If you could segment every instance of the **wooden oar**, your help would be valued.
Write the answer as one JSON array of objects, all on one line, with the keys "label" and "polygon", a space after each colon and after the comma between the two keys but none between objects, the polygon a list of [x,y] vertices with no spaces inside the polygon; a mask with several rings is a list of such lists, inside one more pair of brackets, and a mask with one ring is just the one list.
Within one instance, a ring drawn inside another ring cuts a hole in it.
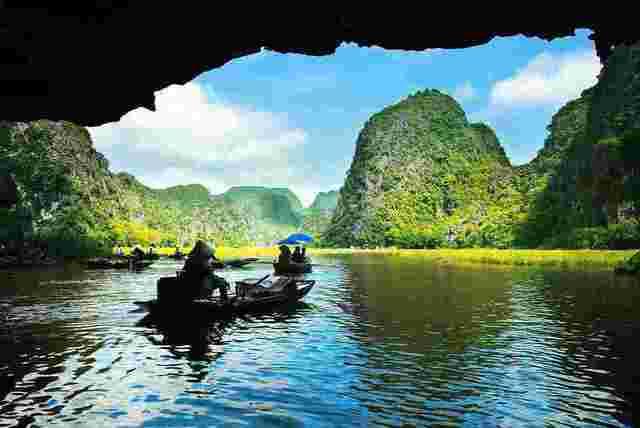
[{"label": "wooden oar", "polygon": [[271,276],[271,274],[267,274],[266,276],[262,278],[257,282],[253,285],[257,286],[258,285],[269,277]]}]

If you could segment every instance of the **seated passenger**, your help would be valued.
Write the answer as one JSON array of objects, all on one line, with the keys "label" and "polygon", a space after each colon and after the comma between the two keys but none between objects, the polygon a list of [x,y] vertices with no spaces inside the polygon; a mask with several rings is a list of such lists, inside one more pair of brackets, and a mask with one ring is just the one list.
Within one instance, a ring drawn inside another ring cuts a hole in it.
[{"label": "seated passenger", "polygon": [[289,248],[285,245],[281,245],[280,247],[280,251],[281,251],[278,259],[278,263],[284,265],[288,265],[291,261],[291,253]]},{"label": "seated passenger", "polygon": [[136,261],[140,261],[144,259],[145,258],[145,254],[144,251],[137,246],[135,246],[135,247],[131,254],[132,258]]},{"label": "seated passenger", "polygon": [[294,251],[292,257],[292,261],[297,262],[295,263],[300,263],[303,261],[302,258],[301,248],[298,246],[297,246]]}]

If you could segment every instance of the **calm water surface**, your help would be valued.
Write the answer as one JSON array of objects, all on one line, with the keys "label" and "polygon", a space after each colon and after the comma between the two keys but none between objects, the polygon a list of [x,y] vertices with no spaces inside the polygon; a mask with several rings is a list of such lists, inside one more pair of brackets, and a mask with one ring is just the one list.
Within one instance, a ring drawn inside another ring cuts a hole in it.
[{"label": "calm water surface", "polygon": [[[635,349],[640,337],[640,284],[634,280],[616,278],[608,273],[484,268],[435,268],[419,259],[397,256],[348,256],[314,260],[321,264],[310,277],[319,282],[302,304],[270,314],[245,317],[211,325],[196,324],[179,313],[169,324],[155,325],[131,302],[155,297],[155,280],[176,271],[176,262],[159,262],[146,272],[86,271],[79,267],[51,268],[37,273],[0,271],[0,426],[175,427],[206,426],[278,427],[321,426],[635,426],[638,422],[632,406],[640,403],[640,350]],[[269,272],[270,265],[257,265],[253,268],[222,273],[229,280],[261,276]]]}]

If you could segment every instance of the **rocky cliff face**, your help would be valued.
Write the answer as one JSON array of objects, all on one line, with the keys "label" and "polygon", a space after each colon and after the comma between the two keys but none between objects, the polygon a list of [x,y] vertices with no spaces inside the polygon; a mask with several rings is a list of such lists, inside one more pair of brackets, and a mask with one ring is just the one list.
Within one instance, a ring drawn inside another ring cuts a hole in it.
[{"label": "rocky cliff face", "polygon": [[453,239],[486,222],[491,215],[490,208],[511,191],[512,169],[493,131],[485,125],[468,123],[464,111],[452,98],[436,90],[427,90],[413,95],[373,116],[365,125],[358,138],[355,156],[345,182],[334,217],[325,238],[336,245],[387,245],[401,242],[411,245],[410,241],[423,241],[423,245],[436,245],[428,241],[446,232],[448,239]]},{"label": "rocky cliff face", "polygon": [[636,222],[638,212],[637,171],[640,166],[640,159],[635,153],[640,145],[640,138],[634,135],[640,128],[640,43],[632,46],[622,46],[615,49],[603,68],[597,84],[592,88],[583,92],[580,98],[569,103],[555,114],[549,127],[550,133],[543,148],[532,162],[520,169],[528,174],[528,196],[531,201],[529,220],[524,229],[528,241],[534,244],[568,245],[555,238],[585,228],[617,226],[623,235],[636,234],[627,231]]},{"label": "rocky cliff face", "polygon": [[640,42],[630,46],[621,46],[615,49],[604,65],[598,83],[593,89],[593,98],[590,108],[587,130],[587,134],[590,139],[595,141],[612,136],[620,136],[623,132],[633,129],[640,129]]},{"label": "rocky cliff face", "polygon": [[94,150],[88,133],[85,129],[66,122],[54,122],[42,120],[30,123],[6,123],[4,129],[4,137],[0,143],[0,162],[16,182],[18,204],[13,208],[4,210],[0,216],[2,235],[6,238],[35,235],[42,237],[56,236],[58,240],[69,240],[76,236],[79,241],[87,241],[98,236],[101,232],[93,226],[107,223],[109,219],[124,212],[122,189],[117,180],[108,169],[108,163],[102,155]]}]

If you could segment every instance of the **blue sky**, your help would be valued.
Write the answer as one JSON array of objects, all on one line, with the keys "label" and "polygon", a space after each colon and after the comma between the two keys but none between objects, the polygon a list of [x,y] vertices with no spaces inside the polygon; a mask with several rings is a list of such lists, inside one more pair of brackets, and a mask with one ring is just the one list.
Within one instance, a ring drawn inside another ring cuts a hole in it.
[{"label": "blue sky", "polygon": [[449,93],[461,103],[470,120],[487,122],[493,127],[513,163],[520,164],[532,159],[543,144],[551,117],[558,108],[595,82],[600,67],[587,32],[582,30],[574,37],[549,42],[524,37],[498,38],[483,46],[454,50],[432,50],[424,52],[391,51],[378,48],[360,48],[355,45],[342,45],[333,56],[315,57],[266,51],[230,62],[221,68],[204,73],[186,85],[174,85],[156,94],[156,113],[142,108],[128,113],[118,122],[90,129],[97,148],[111,160],[113,169],[130,171],[150,187],[158,187],[195,182],[203,183],[214,193],[224,192],[231,185],[290,186],[308,205],[316,192],[338,188],[343,182],[354,152],[357,134],[370,115],[418,90],[432,87]]}]

